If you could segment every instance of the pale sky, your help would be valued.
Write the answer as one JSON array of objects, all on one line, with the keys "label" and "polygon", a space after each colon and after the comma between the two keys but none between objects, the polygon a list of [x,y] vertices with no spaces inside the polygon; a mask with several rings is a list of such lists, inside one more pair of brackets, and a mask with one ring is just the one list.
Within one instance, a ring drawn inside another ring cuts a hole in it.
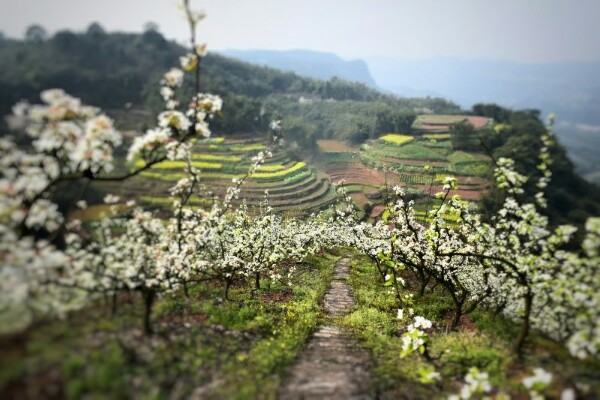
[{"label": "pale sky", "polygon": [[[305,49],[334,52],[345,58],[363,58],[370,56],[407,57],[411,58],[446,57],[486,58],[526,62],[600,60],[600,0],[254,0],[191,0],[194,6],[207,12],[208,18],[200,26],[201,39],[213,49]],[[60,29],[82,30],[93,21],[98,21],[108,30],[139,31],[146,21],[156,21],[165,37],[182,41],[187,37],[185,24],[176,7],[176,0],[0,0],[0,30],[10,37],[21,37],[27,26],[38,22],[52,33]]]}]

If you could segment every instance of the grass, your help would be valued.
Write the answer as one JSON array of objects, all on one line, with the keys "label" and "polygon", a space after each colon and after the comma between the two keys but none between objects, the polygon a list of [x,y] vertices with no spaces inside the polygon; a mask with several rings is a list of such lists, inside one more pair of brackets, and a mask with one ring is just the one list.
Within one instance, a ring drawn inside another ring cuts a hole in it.
[{"label": "grass", "polygon": [[400,134],[395,134],[391,133],[380,137],[379,140],[380,140],[386,143],[400,146],[410,142],[414,140],[412,136]]},{"label": "grass", "polygon": [[[293,176],[298,172],[306,169],[306,163],[302,162],[297,162],[291,167],[282,169],[277,166],[274,171],[257,172],[252,175],[250,179],[261,180],[272,180],[282,178],[294,177],[291,181],[295,181],[297,178]],[[140,175],[147,177],[153,178],[165,181],[175,181],[187,176],[183,173],[165,173],[159,172],[145,171]],[[203,178],[229,180],[242,177],[246,174],[241,173],[237,174],[218,173],[210,172],[203,172],[200,177]]]},{"label": "grass", "polygon": [[356,161],[357,160],[361,157],[354,152],[337,152],[339,153],[330,152],[328,153],[325,153],[326,159],[329,163],[334,163],[339,162],[339,163]]},{"label": "grass", "polygon": [[262,144],[235,144],[230,146],[230,149],[234,151],[245,152],[259,151],[264,150],[266,149],[266,145]]},{"label": "grass", "polygon": [[202,153],[200,154],[193,154],[191,158],[195,161],[214,161],[226,163],[227,162],[239,162],[243,159],[239,156],[231,156],[215,154],[210,154]]},{"label": "grass", "polygon": [[423,136],[423,138],[431,140],[448,140],[451,138],[451,134],[449,133],[428,133],[428,134],[421,135]]},{"label": "grass", "polygon": [[454,164],[456,164],[474,162],[482,161],[482,156],[471,153],[463,152],[465,151],[456,151],[448,156],[448,160]]},{"label": "grass", "polygon": [[279,164],[263,164],[258,167],[258,171],[265,172],[274,172],[284,170],[287,168],[283,165]]},{"label": "grass", "polygon": [[485,155],[477,153],[469,153],[462,151],[456,151],[448,156],[448,159],[452,164],[450,172],[460,175],[471,176],[486,177],[489,173],[491,166],[491,160]]},{"label": "grass", "polygon": [[432,180],[432,178],[431,174],[400,174],[400,179],[403,183],[412,184],[418,184],[420,185],[431,184]]},{"label": "grass", "polygon": [[394,318],[395,314],[396,302],[394,295],[388,291],[383,289],[374,267],[364,256],[357,256],[352,267],[350,281],[358,306],[355,311],[343,318],[342,325],[351,330],[359,339],[362,345],[371,351],[374,363],[374,374],[384,398],[407,398],[409,393],[411,398],[423,398],[432,397],[430,388],[420,383],[416,372],[423,363],[400,359],[401,347],[400,337],[396,334],[401,328],[400,321]]},{"label": "grass", "polygon": [[307,169],[291,176],[285,177],[284,182],[286,184],[292,184],[308,177],[314,175],[311,171]]},{"label": "grass", "polygon": [[[187,165],[187,163],[183,161],[163,161],[156,164],[151,167],[152,170],[164,170],[185,168]],[[195,168],[207,170],[221,170],[224,164],[211,162],[194,161],[190,164]],[[146,165],[143,160],[137,160],[134,165],[136,168],[140,168]]]},{"label": "grass", "polygon": [[271,172],[257,172],[252,175],[252,179],[270,179],[284,177],[291,175],[296,172],[306,168],[306,162],[298,162],[290,167],[285,169]]},{"label": "grass", "polygon": [[213,137],[209,138],[198,139],[197,142],[197,143],[204,144],[220,144],[224,143],[225,139],[224,137]]},{"label": "grass", "polygon": [[[401,335],[410,321],[405,317],[402,322],[395,318],[396,302],[393,294],[386,290],[376,269],[369,259],[363,256],[355,256],[350,280],[357,302],[356,310],[342,319],[342,324],[352,331],[372,353],[375,365],[375,374],[379,384],[382,398],[444,398],[449,394],[456,393],[462,379],[471,366],[476,366],[481,370],[488,372],[493,386],[511,394],[513,398],[526,398],[520,379],[531,374],[532,368],[541,367],[553,373],[555,378],[551,387],[545,394],[550,398],[560,398],[560,391],[578,381],[591,387],[585,398],[597,398],[600,391],[600,363],[596,361],[582,361],[571,358],[564,347],[534,332],[529,341],[524,359],[520,360],[513,356],[510,350],[518,331],[518,326],[512,321],[493,315],[489,310],[479,309],[472,313],[459,331],[447,331],[447,320],[452,309],[452,302],[448,295],[439,289],[426,291],[423,297],[415,296],[414,313],[434,321],[434,328],[429,334],[429,349],[432,356],[441,356],[433,365],[417,354],[400,359]],[[419,371],[433,367],[442,375],[442,382],[431,384],[421,383]],[[414,294],[415,281],[409,273],[403,275],[409,285],[406,291]]]},{"label": "grass", "polygon": [[153,318],[157,334],[148,339],[138,335],[140,306],[136,297],[121,298],[116,316],[110,316],[109,308],[99,303],[66,320],[42,325],[30,331],[26,342],[0,343],[3,355],[0,359],[0,394],[11,393],[11,398],[47,398],[51,392],[54,398],[147,398],[158,399],[180,397],[244,399],[251,398],[274,398],[283,371],[292,361],[310,333],[315,330],[321,320],[321,301],[330,282],[333,265],[338,257],[324,252],[308,259],[293,276],[291,287],[273,282],[268,289],[253,291],[243,285],[235,286],[231,292],[232,301],[220,302],[222,287],[209,284],[191,287],[188,299],[181,292],[163,297],[157,305]]},{"label": "grass", "polygon": [[371,146],[367,152],[367,155],[372,157],[379,158],[392,157],[400,159],[429,160],[438,161],[445,161],[446,157],[440,154],[433,149],[426,146],[419,142],[413,142],[400,146],[379,145]]},{"label": "grass", "polygon": [[[149,204],[163,206],[172,207],[174,199],[171,197],[161,197],[145,196],[141,196],[139,201]],[[209,206],[213,204],[213,200],[209,198],[201,198],[193,197],[188,200],[188,205],[197,206]]]}]

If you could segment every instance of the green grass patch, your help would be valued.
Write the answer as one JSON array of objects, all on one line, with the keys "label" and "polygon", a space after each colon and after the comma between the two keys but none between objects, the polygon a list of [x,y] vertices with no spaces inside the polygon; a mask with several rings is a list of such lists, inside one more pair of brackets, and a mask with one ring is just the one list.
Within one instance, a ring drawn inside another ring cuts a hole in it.
[{"label": "green grass patch", "polygon": [[467,163],[474,162],[489,161],[489,158],[481,154],[469,153],[462,151],[456,151],[448,156],[448,160],[454,164]]},{"label": "green grass patch", "polygon": [[451,138],[451,134],[449,133],[430,133],[422,135],[423,138],[430,140],[448,140]]},{"label": "green grass patch", "polygon": [[[528,342],[524,358],[519,360],[512,354],[511,349],[519,328],[515,322],[493,314],[491,310],[480,308],[468,316],[466,322],[456,331],[448,331],[449,318],[452,314],[453,304],[449,296],[439,287],[433,289],[429,288],[421,298],[416,293],[416,280],[406,269],[402,275],[409,284],[405,292],[414,294],[414,313],[434,321],[434,329],[429,332],[429,353],[436,361],[426,361],[424,357],[415,354],[401,359],[402,335],[411,319],[406,317],[402,322],[395,318],[396,304],[393,294],[389,293],[374,265],[365,256],[355,256],[350,280],[357,302],[357,308],[342,321],[372,353],[375,366],[374,370],[382,398],[445,398],[450,394],[457,393],[469,368],[475,366],[489,374],[492,386],[508,393],[514,398],[521,398],[525,393],[521,380],[532,373],[533,368],[541,367],[553,373],[554,379],[551,387],[545,394],[552,398],[560,398],[560,391],[574,382],[581,382],[590,387],[588,398],[596,398],[600,390],[600,362],[592,360],[573,360],[564,346],[533,332]],[[420,373],[426,368],[433,368],[442,375],[442,381],[434,384],[421,384]]]},{"label": "green grass patch", "polygon": [[399,146],[381,145],[377,146],[371,146],[367,152],[367,155],[377,158],[393,157],[400,159],[429,160],[434,161],[445,161],[446,159],[445,155],[440,154],[433,149],[426,146],[421,142],[418,141]]},{"label": "green grass patch", "polygon": [[283,165],[279,164],[263,164],[259,166],[258,171],[263,172],[275,172],[284,170],[287,168]]},{"label": "green grass patch", "polygon": [[[187,167],[187,163],[183,161],[163,161],[152,166],[151,169],[154,170],[160,170],[181,169]],[[192,161],[191,165],[196,168],[206,170],[219,170],[224,166],[220,163],[196,161]],[[136,168],[140,168],[146,165],[143,160],[137,160],[134,165]]]},{"label": "green grass patch", "polygon": [[279,178],[287,176],[306,168],[306,162],[298,162],[291,167],[271,172],[260,172],[260,170],[252,175],[252,179],[268,179]]},{"label": "green grass patch", "polygon": [[225,138],[223,137],[212,137],[208,138],[198,139],[196,142],[200,144],[211,144],[216,145],[221,144],[225,142]]},{"label": "green grass patch", "polygon": [[240,156],[226,155],[199,153],[201,154],[192,154],[192,161],[212,161],[226,163],[230,163],[239,162],[243,160]]},{"label": "green grass patch", "polygon": [[[251,175],[250,179],[262,181],[272,181],[285,180],[286,183],[290,183],[307,176],[311,172],[306,169],[307,167],[306,163],[302,162],[298,162],[289,168],[280,169],[277,167],[275,171],[269,172],[268,171],[262,172],[257,172]],[[164,181],[176,181],[187,176],[185,173],[176,173],[172,172],[168,173],[164,172],[144,171],[140,175],[147,177]],[[230,173],[202,172],[200,178],[230,180],[234,178],[240,178],[244,176],[244,173]],[[292,178],[288,181],[284,179]]]},{"label": "green grass patch", "polygon": [[240,399],[255,398],[274,399],[284,369],[291,363],[308,336],[321,322],[321,301],[330,283],[333,266],[338,257],[326,253],[308,258],[295,273],[290,286],[274,282],[259,291],[251,290],[245,285],[235,285],[230,292],[231,301],[221,301],[222,286],[209,283],[189,287],[189,298],[179,292],[164,296],[156,306],[153,318],[156,334],[149,338],[140,335],[141,301],[133,294],[119,299],[116,315],[111,316],[110,307],[101,301],[66,320],[39,325],[29,333],[26,342],[15,342],[0,360],[0,387],[26,387],[30,398],[44,398],[50,384],[67,398],[133,398],[172,399],[175,392],[181,399],[191,397]]},{"label": "green grass patch", "polygon": [[266,145],[262,144],[234,144],[228,147],[233,151],[244,152],[246,152],[261,151],[266,149]]}]

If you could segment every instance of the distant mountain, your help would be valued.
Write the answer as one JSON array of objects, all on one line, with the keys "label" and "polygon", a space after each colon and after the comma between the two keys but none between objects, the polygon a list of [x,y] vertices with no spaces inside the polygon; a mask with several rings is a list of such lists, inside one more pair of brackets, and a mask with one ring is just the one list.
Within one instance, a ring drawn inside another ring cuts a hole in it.
[{"label": "distant mountain", "polygon": [[268,50],[224,50],[218,52],[224,55],[255,64],[262,65],[286,71],[296,72],[296,74],[314,78],[327,80],[333,77],[337,77],[345,80],[363,83],[368,86],[373,88],[377,88],[375,81],[371,75],[366,62],[362,60],[353,60],[347,61],[332,53],[319,52],[308,50],[290,50],[286,51]]},{"label": "distant mountain", "polygon": [[490,102],[513,108],[539,108],[544,114],[555,113],[558,119],[556,130],[581,174],[594,181],[600,182],[600,62],[576,63],[519,63],[503,61],[453,58],[411,59],[398,59],[382,57],[373,57],[366,60],[378,85],[401,96],[412,96],[416,94],[446,97],[467,108],[475,103]]}]

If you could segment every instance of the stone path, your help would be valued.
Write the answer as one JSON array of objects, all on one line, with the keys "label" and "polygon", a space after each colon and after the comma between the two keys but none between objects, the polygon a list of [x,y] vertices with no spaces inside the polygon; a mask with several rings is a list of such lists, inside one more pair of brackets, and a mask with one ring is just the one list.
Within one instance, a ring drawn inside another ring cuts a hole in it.
[{"label": "stone path", "polygon": [[[370,361],[370,356],[368,352],[357,344],[355,340],[343,332],[340,328],[329,323],[323,326],[314,333],[298,356],[295,363],[288,372],[288,376],[284,379],[278,393],[278,398],[283,400],[294,399],[372,399],[376,397],[371,388]],[[325,296],[324,303],[325,310],[329,316],[334,317],[342,315],[349,311],[354,303],[350,286],[345,282],[349,274],[350,259],[344,258],[337,262],[334,273],[334,279],[330,288]]]}]

